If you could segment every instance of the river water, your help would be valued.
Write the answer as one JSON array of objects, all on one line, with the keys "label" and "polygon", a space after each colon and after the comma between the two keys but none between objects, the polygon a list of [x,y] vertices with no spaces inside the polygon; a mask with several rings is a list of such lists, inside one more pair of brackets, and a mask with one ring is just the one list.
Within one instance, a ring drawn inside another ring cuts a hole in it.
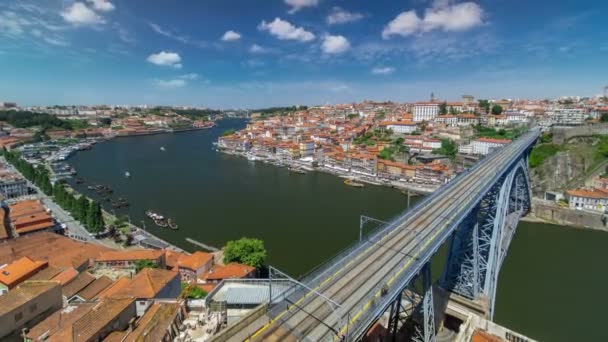
[{"label": "river water", "polygon": [[[339,177],[314,172],[303,175],[291,173],[285,169],[215,152],[212,144],[222,132],[230,128],[239,129],[245,126],[245,120],[222,120],[212,129],[169,134],[120,138],[99,144],[91,150],[78,153],[68,161],[85,180],[85,185],[71,184],[94,199],[97,195],[85,187],[89,184],[105,184],[114,189],[114,198],[123,197],[131,203],[130,208],[115,210],[117,215],[128,215],[135,225],[144,222],[148,230],[162,238],[187,250],[195,250],[194,246],[184,240],[188,237],[220,248],[227,241],[245,236],[263,239],[268,252],[268,263],[296,277],[303,274],[357,240],[359,235],[359,216],[365,215],[384,220],[394,217],[407,207],[407,197],[397,190],[372,186],[362,189],[345,186]],[[582,231],[540,224],[521,223],[501,272],[497,298],[496,321],[539,340],[548,341],[608,341],[607,329],[602,329],[604,307],[608,307],[608,297],[605,293],[608,276],[604,263],[608,260],[608,233]],[[179,225],[179,230],[173,231],[156,227],[144,215],[145,210],[152,210],[174,219]],[[434,265],[442,265],[443,254],[434,260]],[[108,202],[102,202],[107,209],[112,211]],[[414,197],[410,200],[412,205],[419,199]],[[131,178],[123,176],[126,171],[130,172]]]}]

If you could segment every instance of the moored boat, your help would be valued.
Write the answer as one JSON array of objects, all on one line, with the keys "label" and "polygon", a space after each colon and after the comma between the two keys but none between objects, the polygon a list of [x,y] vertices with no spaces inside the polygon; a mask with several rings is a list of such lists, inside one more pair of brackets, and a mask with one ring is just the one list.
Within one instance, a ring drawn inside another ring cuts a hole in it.
[{"label": "moored boat", "polygon": [[365,184],[357,182],[352,179],[346,179],[343,184],[354,187],[363,188]]}]

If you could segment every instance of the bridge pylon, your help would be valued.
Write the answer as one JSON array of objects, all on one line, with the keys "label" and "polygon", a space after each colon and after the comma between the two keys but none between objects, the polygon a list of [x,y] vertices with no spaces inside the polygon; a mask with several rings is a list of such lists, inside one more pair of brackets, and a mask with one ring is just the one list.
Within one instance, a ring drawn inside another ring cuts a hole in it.
[{"label": "bridge pylon", "polygon": [[478,204],[469,213],[454,232],[451,240],[447,264],[441,280],[441,286],[451,292],[474,302],[483,308],[483,313],[488,320],[493,318],[498,275],[520,218],[530,210],[531,200],[527,161],[527,152],[515,163],[509,172],[504,173],[480,199]]}]

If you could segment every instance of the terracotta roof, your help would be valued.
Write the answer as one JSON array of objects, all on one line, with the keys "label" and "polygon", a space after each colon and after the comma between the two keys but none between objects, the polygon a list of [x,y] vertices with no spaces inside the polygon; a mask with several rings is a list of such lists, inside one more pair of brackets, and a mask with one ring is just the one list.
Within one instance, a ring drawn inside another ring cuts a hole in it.
[{"label": "terracotta roof", "polygon": [[53,266],[48,266],[48,267],[36,273],[36,274],[29,278],[29,280],[50,280],[62,272],[62,268]]},{"label": "terracotta roof", "polygon": [[187,256],[187,254],[179,252],[172,251],[170,250],[166,250],[165,253],[165,261],[167,268],[172,269],[176,267],[178,267],[178,261],[182,258]]},{"label": "terracotta roof", "polygon": [[214,257],[213,254],[198,251],[190,255],[185,256],[179,259],[178,262],[179,267],[186,268],[196,271],[202,267],[206,264],[211,263]]},{"label": "terracotta roof", "polygon": [[52,289],[52,288],[61,286],[57,282],[51,281],[26,281],[18,286],[17,288],[1,296],[0,297],[0,317],[23,305],[28,302]]},{"label": "terracotta roof", "polygon": [[119,279],[99,293],[97,296],[99,298],[111,297],[113,295],[117,293],[124,287],[128,284],[130,283],[130,279],[126,278],[119,278]]},{"label": "terracotta roof", "polygon": [[158,259],[163,256],[164,252],[163,250],[155,250],[148,249],[144,250],[118,251],[110,251],[102,254],[95,260],[99,262],[118,261],[125,261],[148,260],[154,260]]},{"label": "terracotta roof", "polygon": [[35,261],[27,257],[22,257],[16,261],[0,269],[0,282],[10,288],[15,286],[19,283],[24,281],[30,277],[36,272],[41,269],[47,267],[48,263],[40,261]]},{"label": "terracotta roof", "polygon": [[95,304],[93,303],[80,303],[76,305],[71,304],[61,310],[57,311],[30,329],[26,336],[29,339],[36,340],[40,338],[42,340],[43,335],[47,336],[51,339],[67,341],[71,338],[72,324],[92,309]]},{"label": "terracotta roof", "polygon": [[23,256],[27,256],[35,260],[48,261],[49,265],[66,268],[72,267],[79,268],[88,265],[89,259],[97,256],[101,253],[111,249],[98,245],[76,241],[54,233],[48,232],[39,232],[0,242],[0,264],[9,263]]},{"label": "terracotta roof", "polygon": [[[125,311],[134,303],[134,299],[130,298],[125,298],[121,299],[105,299],[101,302],[97,304],[88,312],[74,323],[72,327],[73,331],[73,342],[88,341],[96,335],[102,329],[116,319],[118,315]],[[135,313],[134,308],[133,311]]]},{"label": "terracotta roof", "polygon": [[82,272],[73,280],[63,286],[62,292],[63,296],[67,298],[68,300],[73,296],[95,280],[94,276],[87,272]]},{"label": "terracotta roof", "polygon": [[608,199],[608,191],[604,191],[600,189],[586,189],[583,188],[579,189],[575,189],[566,191],[566,194],[570,196],[577,197],[596,199]]},{"label": "terracotta roof", "polygon": [[103,290],[110,286],[113,282],[108,276],[103,276],[93,281],[83,289],[76,294],[79,297],[87,301],[91,301]]},{"label": "terracotta roof", "polygon": [[210,293],[218,284],[209,283],[207,284],[196,284],[197,288],[198,287],[207,293]]},{"label": "terracotta roof", "polygon": [[0,240],[5,239],[9,237],[7,228],[4,223],[5,211],[5,209],[1,207],[0,208]]},{"label": "terracotta roof", "polygon": [[212,271],[201,276],[202,279],[210,279],[217,280],[239,278],[243,278],[254,272],[256,269],[253,267],[241,264],[235,263],[230,263],[224,266],[216,266]]},{"label": "terracotta roof", "polygon": [[125,334],[122,340],[124,342],[147,341],[161,341],[167,332],[168,329],[173,322],[180,309],[180,305],[177,303],[155,303],[150,307],[137,323],[137,327],[132,332]]},{"label": "terracotta roof", "polygon": [[52,278],[52,280],[59,281],[61,285],[64,285],[76,278],[78,275],[78,271],[76,270],[72,267],[66,269]]},{"label": "terracotta roof", "polygon": [[484,331],[479,330],[475,330],[471,339],[471,342],[503,342],[503,340],[497,336],[493,335],[490,334]]},{"label": "terracotta roof", "polygon": [[149,268],[145,268],[137,274],[128,284],[111,296],[113,298],[122,298],[126,297],[141,298],[153,298],[169,283],[174,279],[179,277],[179,273],[177,272],[166,270]]}]

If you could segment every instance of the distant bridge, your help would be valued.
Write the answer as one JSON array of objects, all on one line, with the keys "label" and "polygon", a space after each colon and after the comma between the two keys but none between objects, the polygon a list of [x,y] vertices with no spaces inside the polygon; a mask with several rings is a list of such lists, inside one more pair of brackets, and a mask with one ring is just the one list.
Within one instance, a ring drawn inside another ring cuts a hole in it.
[{"label": "distant bridge", "polygon": [[[510,144],[497,150],[383,227],[333,258],[300,281],[293,280],[293,287],[279,295],[270,294],[268,309],[263,319],[252,320],[241,332],[247,332],[245,340],[258,341],[358,341],[385,312],[390,312],[388,328],[391,333],[408,332],[410,337],[424,341],[435,341],[437,319],[434,314],[437,303],[433,298],[430,259],[444,243],[449,242],[448,260],[439,283],[441,287],[477,309],[489,319],[493,318],[498,275],[519,220],[529,210],[531,197],[528,175],[528,155],[540,134],[538,130],[532,130]],[[290,278],[271,267],[270,281]],[[243,340],[241,333],[237,340]]]}]

